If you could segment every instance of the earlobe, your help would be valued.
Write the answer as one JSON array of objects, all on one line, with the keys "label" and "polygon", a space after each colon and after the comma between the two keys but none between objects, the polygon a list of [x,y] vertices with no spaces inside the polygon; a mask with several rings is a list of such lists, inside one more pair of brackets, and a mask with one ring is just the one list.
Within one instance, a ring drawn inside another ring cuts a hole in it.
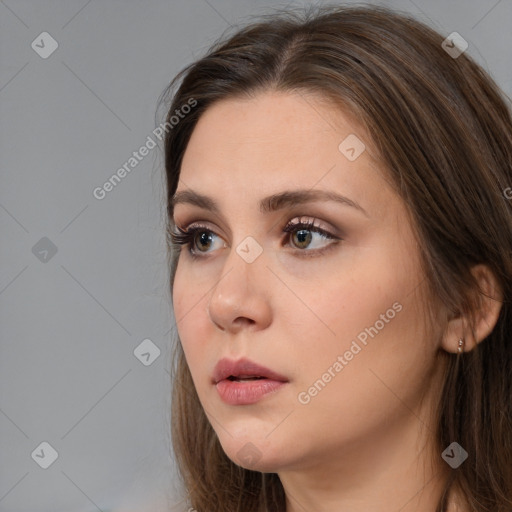
[{"label": "earlobe", "polygon": [[471,271],[477,282],[479,288],[476,292],[478,299],[474,302],[475,308],[471,316],[460,314],[448,319],[446,327],[442,337],[442,348],[451,353],[458,353],[471,351],[491,333],[497,323],[503,300],[501,288],[494,274],[487,265],[480,264],[473,267]]}]

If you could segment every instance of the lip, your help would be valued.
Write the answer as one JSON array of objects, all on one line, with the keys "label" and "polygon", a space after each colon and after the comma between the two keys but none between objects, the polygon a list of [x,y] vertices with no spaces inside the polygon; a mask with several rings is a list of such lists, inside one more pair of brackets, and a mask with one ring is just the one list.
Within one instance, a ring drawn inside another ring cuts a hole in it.
[{"label": "lip", "polygon": [[[256,403],[265,396],[278,390],[288,382],[287,378],[265,367],[245,358],[236,361],[224,358],[219,361],[215,367],[212,379],[212,383],[216,388],[222,400],[229,405],[246,405]],[[229,377],[241,377],[264,377],[258,380],[238,381],[229,379]]]},{"label": "lip", "polygon": [[288,382],[287,378],[269,369],[246,358],[239,359],[238,361],[231,360],[227,358],[220,359],[215,367],[212,381],[215,384],[231,376],[237,377],[242,376],[255,376],[264,377],[270,380],[282,382]]}]

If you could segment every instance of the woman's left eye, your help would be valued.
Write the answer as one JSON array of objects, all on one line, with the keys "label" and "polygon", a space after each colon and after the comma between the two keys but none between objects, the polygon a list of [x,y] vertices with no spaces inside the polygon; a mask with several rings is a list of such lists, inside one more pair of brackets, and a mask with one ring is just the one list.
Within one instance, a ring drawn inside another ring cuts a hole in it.
[{"label": "woman's left eye", "polygon": [[[287,235],[288,243],[303,252],[322,251],[342,239],[335,236],[331,233],[315,225],[314,221],[308,221],[290,222],[282,229]],[[331,241],[328,243],[324,243],[327,241]]]},{"label": "woman's left eye", "polygon": [[[287,244],[297,249],[299,253],[319,253],[340,241],[340,238],[317,226],[311,221],[302,222],[304,221],[295,222],[289,221],[283,229]],[[223,242],[219,247],[227,247],[227,244],[217,235],[206,226],[193,225],[185,229],[176,226],[178,232],[171,232],[171,239],[174,244],[188,246],[188,251],[191,255],[196,256],[212,252],[212,247],[215,248],[215,241],[218,239]]]}]

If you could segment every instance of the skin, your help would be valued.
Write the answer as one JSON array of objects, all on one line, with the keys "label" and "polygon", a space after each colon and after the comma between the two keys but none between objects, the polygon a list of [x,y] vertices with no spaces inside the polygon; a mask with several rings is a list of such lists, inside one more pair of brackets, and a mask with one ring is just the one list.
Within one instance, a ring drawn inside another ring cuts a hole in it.
[{"label": "skin", "polygon": [[[173,291],[173,303],[178,331],[198,396],[226,454],[237,464],[258,471],[278,473],[287,495],[287,512],[318,511],[434,512],[448,468],[433,441],[435,428],[434,407],[438,401],[443,374],[438,356],[440,349],[455,351],[465,323],[459,318],[434,326],[425,325],[425,278],[420,266],[418,247],[403,201],[394,193],[375,157],[371,141],[357,121],[314,94],[265,92],[250,98],[224,100],[213,105],[201,116],[184,154],[178,191],[192,190],[209,196],[219,204],[220,214],[186,203],[176,204],[173,221],[182,229],[199,222],[211,231],[211,244],[196,242],[196,260],[183,246],[177,267]],[[211,380],[215,363],[224,356],[236,360],[244,356],[287,377],[289,382],[277,392],[252,405],[236,406],[224,404]],[[269,213],[259,212],[259,201],[266,196],[295,188],[334,191],[356,201],[366,212],[331,201],[316,201]],[[397,302],[402,309],[351,359],[307,404],[299,403],[299,393],[307,391],[349,349],[359,333],[372,326]],[[287,221],[311,220],[343,241],[336,243],[313,232],[310,246],[301,246],[299,236],[282,232]],[[351,133],[366,144],[366,150],[352,162],[337,147]],[[235,250],[247,236],[253,237],[264,250],[253,263],[247,263]],[[250,442],[257,448],[258,459],[249,467],[237,454]],[[483,320],[492,329],[495,311]]]}]

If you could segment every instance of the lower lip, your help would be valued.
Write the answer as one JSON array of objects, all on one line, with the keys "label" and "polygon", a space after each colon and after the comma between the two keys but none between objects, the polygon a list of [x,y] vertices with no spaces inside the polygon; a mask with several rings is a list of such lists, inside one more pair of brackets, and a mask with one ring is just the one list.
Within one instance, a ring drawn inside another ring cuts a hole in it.
[{"label": "lower lip", "polygon": [[255,403],[262,399],[265,395],[276,392],[286,383],[269,379],[264,379],[249,381],[233,381],[225,379],[216,384],[217,391],[224,402],[230,405],[247,405]]}]

